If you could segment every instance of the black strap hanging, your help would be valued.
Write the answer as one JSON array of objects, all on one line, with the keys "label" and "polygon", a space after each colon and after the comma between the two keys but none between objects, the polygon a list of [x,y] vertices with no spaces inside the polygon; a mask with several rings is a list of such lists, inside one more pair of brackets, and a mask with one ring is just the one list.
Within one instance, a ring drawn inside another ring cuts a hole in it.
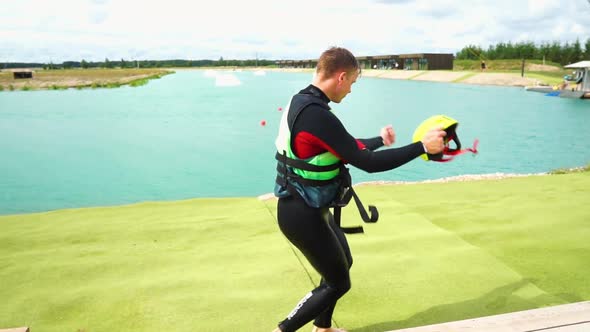
[{"label": "black strap hanging", "polygon": [[[375,206],[369,205],[369,209],[370,215],[368,214],[358,196],[352,187],[348,187],[348,191],[354,199],[362,219],[366,223],[374,223],[378,221],[379,215],[377,208]],[[337,226],[341,228],[344,233],[351,234],[364,233],[364,230],[362,226],[346,227],[341,226],[341,213],[342,205],[337,205],[333,207],[334,220]]]}]

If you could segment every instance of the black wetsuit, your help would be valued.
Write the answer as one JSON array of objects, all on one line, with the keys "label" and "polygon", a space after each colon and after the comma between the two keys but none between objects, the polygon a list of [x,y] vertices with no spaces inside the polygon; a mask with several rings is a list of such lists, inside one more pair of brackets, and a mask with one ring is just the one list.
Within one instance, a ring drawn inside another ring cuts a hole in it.
[{"label": "black wetsuit", "polygon": [[[352,262],[349,246],[343,232],[335,223],[329,208],[313,208],[307,205],[301,197],[291,195],[279,198],[277,210],[279,227],[288,240],[300,250],[322,278],[320,285],[305,296],[296,306],[286,319],[278,325],[283,332],[295,331],[313,319],[315,326],[327,328],[331,326],[332,316],[337,300],[351,288],[349,273]],[[343,161],[368,172],[377,172],[389,170],[401,166],[424,153],[424,149],[420,141],[400,148],[374,151],[383,145],[381,137],[357,140],[350,135],[336,116],[330,111],[316,104],[311,104],[302,110],[290,129],[292,134],[292,150],[302,160],[329,150]],[[322,91],[311,84],[299,94],[312,94],[322,99],[326,104],[330,101]]]}]

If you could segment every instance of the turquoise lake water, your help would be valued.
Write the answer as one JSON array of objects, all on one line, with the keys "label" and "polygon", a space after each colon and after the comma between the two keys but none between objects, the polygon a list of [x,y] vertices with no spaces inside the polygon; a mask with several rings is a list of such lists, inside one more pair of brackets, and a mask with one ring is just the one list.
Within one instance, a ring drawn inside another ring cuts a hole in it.
[{"label": "turquoise lake water", "polygon": [[[136,88],[0,92],[0,214],[24,213],[77,207],[118,205],[146,201],[184,199],[198,197],[256,196],[272,191],[275,176],[274,141],[283,109],[291,96],[311,82],[311,74],[270,72],[263,76],[251,71],[226,73],[221,82],[230,86],[217,85],[215,77],[204,71],[180,71]],[[353,169],[353,182],[381,180],[406,181],[432,179],[463,174],[546,172],[558,168],[584,166],[590,162],[590,101],[549,97],[519,88],[378,79],[363,77],[353,86],[353,92],[340,104],[332,104],[336,114],[355,137],[374,137],[385,124],[392,124],[397,134],[396,147],[410,143],[413,131],[421,121],[434,114],[446,114],[459,120],[458,134],[465,147],[479,138],[479,154],[458,156],[453,162],[441,164],[417,159],[393,171],[371,174]],[[231,86],[237,80],[241,85]]]}]

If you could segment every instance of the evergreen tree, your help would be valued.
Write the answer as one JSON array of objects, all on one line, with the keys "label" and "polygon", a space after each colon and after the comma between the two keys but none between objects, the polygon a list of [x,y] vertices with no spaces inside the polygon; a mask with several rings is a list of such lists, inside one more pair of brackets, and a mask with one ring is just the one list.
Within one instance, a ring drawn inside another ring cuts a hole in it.
[{"label": "evergreen tree", "polygon": [[553,62],[560,63],[561,63],[563,53],[561,45],[556,41],[554,41],[551,45],[548,52],[548,59]]},{"label": "evergreen tree", "polygon": [[544,42],[546,43],[541,44],[538,50],[539,57],[544,60],[548,60],[548,58],[550,51],[550,45],[548,42]]},{"label": "evergreen tree", "polygon": [[570,45],[569,42],[566,42],[562,49],[562,57],[560,63],[562,65],[566,65],[572,63],[573,54],[574,52],[573,48],[574,49],[573,45]]},{"label": "evergreen tree", "polygon": [[495,59],[505,59],[506,51],[506,44],[505,44],[501,42],[501,43],[498,44],[496,48],[496,55]]},{"label": "evergreen tree", "polygon": [[516,50],[513,44],[509,41],[506,45],[505,56],[504,54],[504,59],[515,59],[519,58]]},{"label": "evergreen tree", "polygon": [[496,46],[492,45],[489,45],[488,49],[485,53],[487,58],[491,60],[496,59],[498,54]]},{"label": "evergreen tree", "polygon": [[535,44],[532,42],[521,42],[516,45],[518,57],[520,59],[524,58],[525,59],[533,59],[535,58],[536,48]]},{"label": "evergreen tree", "polygon": [[473,45],[468,45],[458,52],[456,56],[457,59],[466,60],[478,60],[482,52],[482,50],[479,46]]},{"label": "evergreen tree", "polygon": [[583,57],[583,52],[579,39],[576,39],[576,42],[573,44],[572,49],[572,53],[570,61],[573,63],[581,61]]}]

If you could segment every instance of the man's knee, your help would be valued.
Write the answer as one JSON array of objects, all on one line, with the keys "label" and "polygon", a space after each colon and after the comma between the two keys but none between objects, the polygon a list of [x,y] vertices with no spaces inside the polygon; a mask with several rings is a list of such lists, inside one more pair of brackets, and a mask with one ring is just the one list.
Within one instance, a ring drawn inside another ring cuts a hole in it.
[{"label": "man's knee", "polygon": [[351,289],[351,283],[350,278],[347,278],[345,283],[341,286],[342,291],[342,295],[343,295]]},{"label": "man's knee", "polygon": [[349,277],[347,277],[333,284],[328,284],[328,285],[333,291],[336,298],[340,298],[341,297],[351,289],[351,282]]}]

